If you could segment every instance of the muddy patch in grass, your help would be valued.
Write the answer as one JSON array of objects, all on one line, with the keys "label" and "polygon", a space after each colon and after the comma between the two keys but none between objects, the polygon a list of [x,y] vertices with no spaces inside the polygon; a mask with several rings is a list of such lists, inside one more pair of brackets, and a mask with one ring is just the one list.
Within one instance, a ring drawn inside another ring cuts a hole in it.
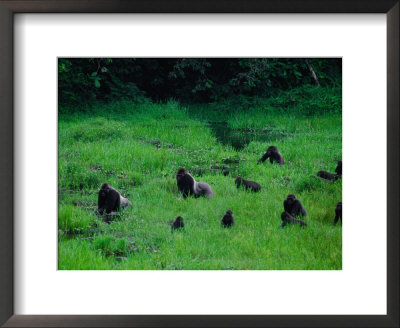
[{"label": "muddy patch in grass", "polygon": [[157,140],[148,140],[147,142],[152,145],[153,145],[158,149],[160,149],[162,145],[162,142],[161,141],[156,139]]},{"label": "muddy patch in grass", "polygon": [[203,162],[195,162],[195,164],[189,171],[192,175],[200,177],[204,175],[217,175],[222,174],[225,176],[232,175],[236,175],[239,168],[239,165],[242,160],[238,158],[233,158],[227,157],[229,158],[223,158],[213,163],[209,167],[205,167]]},{"label": "muddy patch in grass", "polygon": [[100,233],[101,231],[100,229],[96,227],[98,225],[94,224],[92,228],[88,229],[74,228],[76,229],[59,229],[59,237],[63,239],[72,239],[77,238],[79,235],[81,240],[92,240],[94,235]]},{"label": "muddy patch in grass", "polygon": [[136,137],[138,138],[136,139],[145,144],[148,144],[153,146],[157,149],[165,148],[170,149],[179,149],[179,147],[175,145],[170,143],[164,142],[158,139],[148,139],[144,137]]},{"label": "muddy patch in grass", "polygon": [[227,158],[223,158],[222,161],[225,164],[239,164],[240,162],[240,160],[238,159]]},{"label": "muddy patch in grass", "polygon": [[243,128],[236,128],[236,129],[229,127],[228,122],[223,121],[221,122],[208,122],[208,125],[214,133],[217,139],[217,141],[224,145],[230,145],[236,150],[241,150],[247,146],[251,141],[258,141],[263,142],[281,140],[291,135],[283,130],[281,130],[274,128],[257,129]]},{"label": "muddy patch in grass", "polygon": [[75,206],[82,207],[82,208],[91,210],[97,208],[97,203],[93,202],[95,201],[85,200],[73,200],[72,203]]},{"label": "muddy patch in grass", "polygon": [[194,168],[190,170],[190,174],[191,173],[195,176],[200,177],[204,175],[212,175],[223,174],[224,176],[228,176],[229,174],[233,174],[239,169],[235,167],[223,166],[213,166],[209,168]]}]

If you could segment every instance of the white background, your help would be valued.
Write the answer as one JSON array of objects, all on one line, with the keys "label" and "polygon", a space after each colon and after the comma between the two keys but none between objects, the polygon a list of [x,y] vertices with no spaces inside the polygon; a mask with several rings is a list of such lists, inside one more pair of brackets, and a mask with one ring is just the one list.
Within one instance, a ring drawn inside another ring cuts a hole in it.
[{"label": "white background", "polygon": [[[386,19],[383,15],[111,15],[18,14],[15,19],[15,210],[15,314],[386,314]],[[57,56],[137,57],[142,56],[199,56],[323,57],[328,56],[343,57],[343,156],[344,164],[343,195],[345,220],[343,224],[343,271],[57,271]],[[176,289],[175,279],[183,281]],[[378,148],[380,159],[373,159]],[[45,199],[47,206],[39,206]]]}]

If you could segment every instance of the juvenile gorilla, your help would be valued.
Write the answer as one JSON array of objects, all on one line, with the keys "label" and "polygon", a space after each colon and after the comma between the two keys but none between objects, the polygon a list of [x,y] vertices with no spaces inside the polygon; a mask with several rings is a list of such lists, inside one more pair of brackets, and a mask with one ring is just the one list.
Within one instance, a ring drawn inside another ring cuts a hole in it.
[{"label": "juvenile gorilla", "polygon": [[303,227],[306,227],[307,225],[307,223],[301,220],[294,218],[293,216],[286,212],[283,212],[281,216],[282,222],[281,228],[282,226],[282,228],[286,226],[288,224],[298,224]]},{"label": "juvenile gorilla", "polygon": [[279,164],[285,164],[282,154],[278,151],[277,147],[273,146],[270,146],[267,150],[267,152],[260,158],[258,162],[263,162],[268,158],[270,159],[270,163],[276,162]]},{"label": "juvenile gorilla", "polygon": [[237,186],[238,189],[241,185],[245,185],[244,186],[246,190],[250,189],[255,192],[259,191],[261,188],[260,184],[259,184],[256,182],[243,179],[241,177],[237,177],[235,181],[235,183]]},{"label": "juvenile gorilla", "polygon": [[132,203],[127,199],[120,195],[121,194],[107,183],[104,183],[101,188],[98,194],[98,211],[101,215],[105,210],[107,214],[109,214],[115,211],[118,211],[120,207],[132,206]]},{"label": "juvenile gorilla", "polygon": [[229,209],[223,217],[221,221],[221,225],[225,228],[226,227],[230,227],[234,225],[234,219],[232,213],[233,212]]},{"label": "juvenile gorilla", "polygon": [[213,192],[211,188],[207,183],[203,182],[198,182],[190,175],[188,171],[183,168],[180,168],[177,173],[176,177],[177,181],[177,184],[179,192],[182,192],[184,199],[190,195],[195,195],[195,197],[199,197],[203,195],[208,198],[213,198]]},{"label": "juvenile gorilla", "polygon": [[335,170],[335,171],[337,174],[338,175],[341,177],[342,175],[342,161],[340,160],[339,159],[338,164]]},{"label": "juvenile gorilla", "polygon": [[340,176],[336,174],[334,174],[324,171],[319,171],[317,174],[317,176],[322,178],[323,179],[332,181],[330,180],[336,180],[341,177]]},{"label": "juvenile gorilla", "polygon": [[182,228],[184,228],[184,224],[183,219],[181,216],[178,216],[171,224],[171,231]]},{"label": "juvenile gorilla", "polygon": [[307,213],[305,209],[301,203],[296,197],[294,194],[289,194],[284,202],[284,208],[286,212],[293,216],[297,216],[299,215],[303,216],[307,216]]},{"label": "juvenile gorilla", "polygon": [[342,221],[342,202],[338,202],[336,207],[335,210],[335,215],[334,224],[335,226],[340,218],[341,223]]}]

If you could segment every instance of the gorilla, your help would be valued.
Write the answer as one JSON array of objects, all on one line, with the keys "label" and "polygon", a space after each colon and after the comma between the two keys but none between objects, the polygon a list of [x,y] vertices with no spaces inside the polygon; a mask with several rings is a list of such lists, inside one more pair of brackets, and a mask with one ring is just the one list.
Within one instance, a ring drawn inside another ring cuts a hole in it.
[{"label": "gorilla", "polygon": [[221,225],[225,228],[226,227],[230,227],[234,225],[234,219],[232,213],[233,212],[229,209],[228,209],[223,217],[221,221]]},{"label": "gorilla", "polygon": [[207,183],[203,182],[198,182],[190,175],[188,171],[181,167],[176,174],[177,184],[179,192],[182,192],[184,198],[186,198],[190,195],[195,195],[195,197],[199,197],[203,195],[208,198],[213,198],[213,192],[211,188]]},{"label": "gorilla", "polygon": [[336,180],[341,177],[341,176],[324,171],[319,171],[317,174],[317,176],[322,178],[323,179],[331,181],[332,180]]},{"label": "gorilla", "polygon": [[303,227],[306,227],[307,225],[307,223],[301,220],[294,218],[293,216],[286,212],[283,212],[281,215],[282,223],[281,227],[283,228],[284,227],[288,224],[298,224]]},{"label": "gorilla", "polygon": [[107,183],[104,183],[99,191],[98,196],[98,212],[102,215],[105,209],[106,214],[112,214],[112,212],[117,211],[122,207],[128,206],[132,206],[132,203],[127,199],[120,195],[121,194]]},{"label": "gorilla", "polygon": [[184,228],[184,224],[183,219],[181,216],[178,216],[171,224],[171,231],[175,231],[173,230]]},{"label": "gorilla", "polygon": [[285,212],[286,212],[293,216],[297,216],[299,215],[303,216],[307,216],[307,213],[305,209],[301,203],[296,197],[294,194],[289,194],[284,202],[284,206]]},{"label": "gorilla", "polygon": [[260,184],[259,184],[256,182],[243,179],[241,177],[237,177],[235,181],[235,183],[237,186],[238,189],[241,185],[245,185],[244,186],[246,190],[250,189],[255,192],[259,191],[261,188]]},{"label": "gorilla", "polygon": [[260,158],[258,162],[263,162],[268,158],[270,159],[270,163],[276,162],[279,164],[285,164],[282,154],[278,151],[277,147],[273,146],[270,146],[267,150],[267,152]]},{"label": "gorilla", "polygon": [[341,178],[342,174],[342,161],[340,160],[339,159],[338,164],[335,170],[336,174],[340,176]]},{"label": "gorilla", "polygon": [[334,225],[336,225],[340,218],[341,223],[342,221],[342,202],[338,202],[336,207],[335,210],[335,214]]}]

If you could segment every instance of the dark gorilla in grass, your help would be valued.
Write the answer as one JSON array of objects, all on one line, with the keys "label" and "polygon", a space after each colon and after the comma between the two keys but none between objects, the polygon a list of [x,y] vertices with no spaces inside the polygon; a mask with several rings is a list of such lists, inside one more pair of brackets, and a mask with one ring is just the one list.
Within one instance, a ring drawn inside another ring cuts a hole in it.
[{"label": "dark gorilla in grass", "polygon": [[232,213],[232,212],[229,208],[226,213],[223,217],[221,221],[221,225],[225,228],[226,227],[230,227],[234,225],[234,219]]},{"label": "dark gorilla in grass", "polygon": [[175,230],[184,228],[184,224],[183,219],[181,216],[178,216],[171,224],[171,231],[174,231]]},{"label": "dark gorilla in grass", "polygon": [[286,212],[283,212],[281,215],[282,223],[281,227],[283,228],[284,227],[288,224],[298,224],[303,227],[306,227],[307,225],[307,223],[301,220],[294,218],[293,216]]},{"label": "dark gorilla in grass", "polygon": [[317,176],[323,179],[331,181],[334,180],[336,180],[341,177],[340,176],[336,174],[334,174],[324,171],[319,171],[317,174]]},{"label": "dark gorilla in grass", "polygon": [[340,218],[341,223],[342,221],[342,202],[338,202],[336,207],[335,210],[335,214],[334,225],[336,225]]},{"label": "dark gorilla in grass", "polygon": [[243,179],[241,177],[237,177],[235,181],[235,183],[238,189],[242,184],[244,186],[246,190],[250,189],[255,192],[259,191],[261,188],[260,184],[259,184],[256,182]]},{"label": "dark gorilla in grass", "polygon": [[267,152],[260,158],[258,162],[263,162],[268,158],[270,159],[270,163],[276,162],[279,164],[285,164],[282,154],[279,152],[276,146],[270,146],[267,150]]},{"label": "dark gorilla in grass", "polygon": [[342,161],[340,160],[339,159],[338,164],[335,170],[336,174],[340,176],[341,178],[342,174]]},{"label": "dark gorilla in grass", "polygon": [[286,212],[293,216],[299,216],[297,215],[303,216],[307,216],[307,213],[305,209],[301,203],[296,197],[294,194],[289,194],[284,202],[284,208]]},{"label": "dark gorilla in grass", "polygon": [[182,192],[184,198],[185,198],[191,195],[195,195],[195,197],[199,197],[203,195],[208,198],[213,198],[213,192],[209,184],[202,182],[198,182],[190,175],[188,171],[183,168],[180,168],[177,173],[176,178],[177,180],[177,184],[179,192]]},{"label": "dark gorilla in grass", "polygon": [[127,199],[120,195],[121,194],[107,183],[104,183],[101,188],[98,194],[98,211],[101,215],[105,210],[107,215],[117,211],[122,207],[128,206],[132,206],[132,203]]}]

